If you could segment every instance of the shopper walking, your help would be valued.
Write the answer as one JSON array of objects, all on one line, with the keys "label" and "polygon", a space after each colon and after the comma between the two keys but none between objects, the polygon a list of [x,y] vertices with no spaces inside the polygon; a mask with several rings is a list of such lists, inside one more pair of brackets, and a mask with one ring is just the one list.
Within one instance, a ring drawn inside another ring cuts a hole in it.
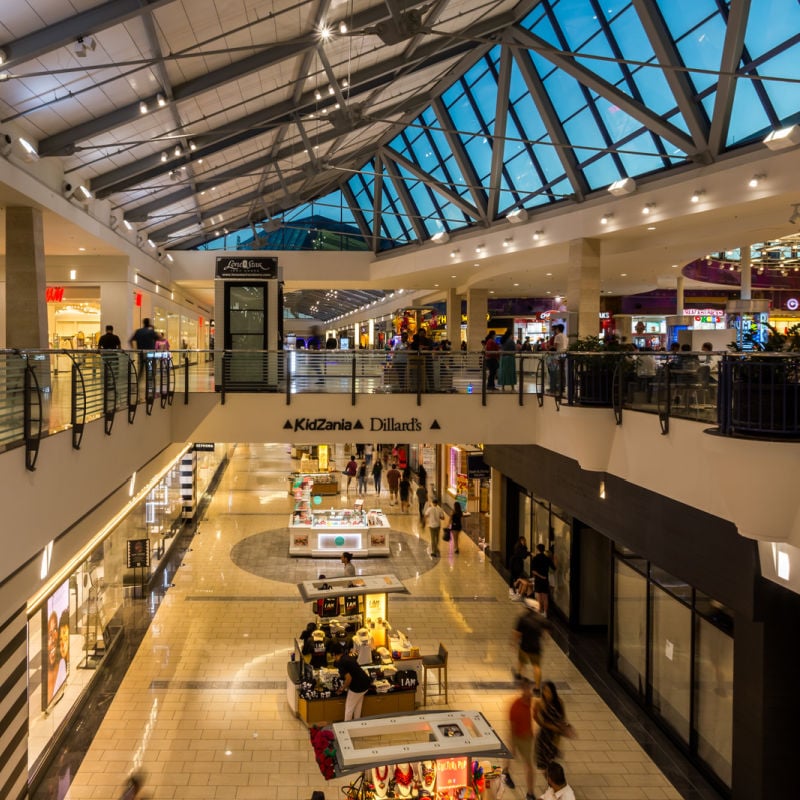
[{"label": "shopper walking", "polygon": [[145,351],[155,351],[158,334],[153,327],[149,318],[144,318],[142,322],[142,326],[133,333],[129,341],[130,346],[135,344],[136,348],[139,352],[139,375],[144,375],[147,355]]},{"label": "shopper walking", "polygon": [[362,461],[358,468],[357,475],[358,495],[365,495],[367,490],[367,468],[366,461]]},{"label": "shopper walking", "polygon": [[518,649],[518,665],[517,672],[519,677],[524,677],[523,672],[526,664],[530,664],[533,676],[534,688],[534,694],[538,696],[541,688],[541,658],[542,638],[545,631],[549,627],[549,623],[534,610],[534,601],[525,600],[526,609],[519,618],[515,627],[514,636]]},{"label": "shopper walking", "polygon": [[514,389],[516,382],[516,354],[517,350],[511,329],[507,329],[501,339],[501,354],[498,373],[498,382],[502,391],[508,386]]},{"label": "shopper walking", "polygon": [[116,350],[121,349],[121,339],[115,334],[113,325],[105,325],[105,333],[98,339],[98,349],[103,350]]},{"label": "shopper walking", "polygon": [[434,497],[424,508],[423,516],[425,524],[429,528],[431,547],[431,557],[436,558],[440,557],[439,546],[440,531],[443,522],[446,517],[445,513],[440,507],[438,498]]},{"label": "shopper walking", "polygon": [[347,475],[347,480],[346,491],[349,493],[352,480],[357,474],[358,469],[358,465],[356,461],[354,456],[351,456],[344,470],[344,474]]},{"label": "shopper walking", "polygon": [[453,548],[455,554],[459,554],[459,536],[462,529],[462,518],[463,514],[460,503],[461,502],[455,501],[450,520],[451,539]]},{"label": "shopper walking", "polygon": [[342,645],[335,643],[330,647],[334,663],[338,670],[343,683],[339,693],[346,693],[344,721],[360,719],[364,696],[371,685],[371,679],[358,663],[356,659],[349,654],[345,654]]},{"label": "shopper walking", "polygon": [[387,472],[386,475],[390,498],[390,505],[396,505],[398,501],[398,496],[401,474],[397,468],[397,465],[393,463]]},{"label": "shopper walking", "polygon": [[353,577],[356,575],[356,571],[355,567],[352,563],[352,554],[349,552],[343,552],[340,559],[344,566],[343,573],[344,577]]},{"label": "shopper walking", "polygon": [[544,544],[539,543],[536,547],[537,554],[531,559],[531,576],[533,579],[533,588],[537,602],[539,603],[539,609],[542,615],[548,616],[550,590],[549,575],[550,571],[555,569],[556,565],[554,556],[546,552]]},{"label": "shopper walking", "polygon": [[[524,770],[527,791],[526,800],[533,800],[535,771],[533,762],[534,750],[533,711],[533,700],[531,682],[524,678],[519,681],[520,693],[511,704],[508,714],[511,730],[512,753],[514,758],[520,762]],[[511,759],[503,772],[503,779],[510,789],[515,787],[515,783],[510,774]]]},{"label": "shopper walking", "polygon": [[380,458],[376,458],[372,468],[372,477],[374,482],[376,494],[380,496],[381,489],[383,466],[382,460]]},{"label": "shopper walking", "polygon": [[416,498],[417,496],[419,515],[420,521],[423,521],[424,510],[428,500],[428,491],[424,484],[419,484],[416,491]]},{"label": "shopper walking", "polygon": [[403,475],[400,480],[398,486],[398,491],[401,510],[402,513],[406,513],[409,511],[411,486],[409,478]]},{"label": "shopper walking", "polygon": [[538,727],[535,742],[535,757],[536,767],[546,773],[551,764],[560,756],[560,743],[562,736],[574,738],[575,734],[574,730],[567,720],[565,710],[554,683],[550,681],[545,681],[542,687],[541,696],[533,705],[533,719]]},{"label": "shopper walking", "polygon": [[497,333],[493,330],[490,330],[484,342],[484,357],[487,376],[486,381],[486,387],[488,391],[496,391],[496,377],[499,367],[500,347],[495,338]]}]

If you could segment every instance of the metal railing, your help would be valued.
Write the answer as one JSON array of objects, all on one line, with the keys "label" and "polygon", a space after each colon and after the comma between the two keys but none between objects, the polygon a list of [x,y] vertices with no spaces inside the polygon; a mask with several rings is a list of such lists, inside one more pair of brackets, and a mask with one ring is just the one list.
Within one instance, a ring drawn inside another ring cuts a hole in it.
[{"label": "metal railing", "polygon": [[223,404],[227,394],[238,392],[279,392],[289,405],[297,395],[309,393],[347,394],[353,406],[366,394],[405,394],[421,406],[427,396],[438,394],[474,394],[484,406],[505,395],[521,405],[532,399],[541,407],[551,397],[557,409],[563,405],[610,409],[619,425],[627,410],[655,414],[663,434],[669,433],[670,419],[681,418],[701,422],[726,435],[785,440],[800,439],[800,354],[645,353],[641,352],[587,353],[500,353],[495,366],[483,352],[443,351],[182,351],[162,352],[62,350],[0,350],[0,450],[24,445],[27,469],[35,470],[40,440],[50,432],[70,429],[73,447],[79,450],[87,422],[102,417],[105,431],[110,436],[121,413],[131,425],[141,404],[147,415],[171,405],[178,391],[187,405],[194,392],[218,392]]}]

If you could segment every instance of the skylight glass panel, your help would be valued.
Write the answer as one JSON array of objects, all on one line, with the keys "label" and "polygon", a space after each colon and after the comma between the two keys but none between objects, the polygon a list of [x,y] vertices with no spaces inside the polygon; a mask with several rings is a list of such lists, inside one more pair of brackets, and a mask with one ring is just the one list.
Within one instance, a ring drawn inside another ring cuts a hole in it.
[{"label": "skylight glass panel", "polygon": [[736,84],[734,97],[727,137],[727,145],[734,145],[750,138],[756,133],[760,134],[771,127],[768,116],[751,80],[739,79]]},{"label": "skylight glass panel", "polygon": [[[796,82],[788,82],[764,80],[762,84],[781,122],[788,122],[790,118],[795,118],[800,107],[800,85]],[[759,74],[771,77],[787,77],[797,80],[797,66],[800,62],[800,44],[796,44],[792,48],[782,51],[759,67]]]},{"label": "skylight glass panel", "polygon": [[398,165],[399,174],[403,179],[410,194],[421,216],[428,233],[432,234],[442,229],[451,230],[467,226],[470,220],[463,212],[443,195],[435,191],[435,187],[430,186],[415,178],[405,169],[400,165]]},{"label": "skylight glass panel", "polygon": [[[712,17],[687,33],[676,37],[676,45],[683,61],[689,71],[689,76],[698,93],[717,83],[717,73],[720,67],[722,52],[725,36],[725,21],[716,13]],[[697,69],[705,71],[698,73]]]},{"label": "skylight glass panel", "polygon": [[353,193],[357,206],[361,212],[369,228],[372,229],[373,216],[374,184],[374,162],[370,161],[363,167],[371,174],[360,173],[352,177],[348,182],[349,187]]},{"label": "skylight glass panel", "polygon": [[381,197],[381,227],[383,234],[397,244],[404,244],[416,239],[411,223],[408,218],[391,179],[384,168]]},{"label": "skylight glass panel", "polygon": [[569,49],[573,51],[582,50],[588,41],[600,31],[600,23],[589,0],[545,0],[545,4],[550,6],[560,26]]},{"label": "skylight glass panel", "polygon": [[751,59],[757,59],[773,49],[780,46],[791,36],[795,35],[800,29],[800,4],[783,0],[751,0],[748,22],[745,34],[745,45]]},{"label": "skylight glass panel", "polygon": [[674,38],[678,39],[697,26],[708,18],[719,14],[719,8],[717,0],[656,0],[659,10]]},{"label": "skylight glass panel", "polygon": [[620,147],[619,156],[628,175],[638,175],[659,169],[665,166],[659,150],[651,133],[646,131]]},{"label": "skylight glass panel", "polygon": [[589,186],[593,189],[597,189],[605,187],[622,177],[617,167],[613,157],[610,155],[604,155],[591,163],[583,166],[583,172]]}]

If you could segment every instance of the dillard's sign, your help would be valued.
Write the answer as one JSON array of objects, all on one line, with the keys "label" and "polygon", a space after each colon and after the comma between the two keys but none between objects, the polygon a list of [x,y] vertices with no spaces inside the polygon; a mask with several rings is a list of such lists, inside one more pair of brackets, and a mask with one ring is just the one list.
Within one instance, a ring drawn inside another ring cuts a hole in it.
[{"label": "dillard's sign", "polygon": [[216,278],[254,277],[272,279],[278,278],[278,259],[274,257],[257,257],[253,258],[235,257],[216,257]]},{"label": "dillard's sign", "polygon": [[[344,431],[367,430],[374,432],[386,431],[393,432],[419,432],[423,430],[423,424],[418,418],[414,417],[405,420],[392,417],[370,417],[366,426],[360,419],[350,420],[342,418],[338,419],[301,417],[287,420],[282,429],[296,432],[301,431]],[[440,430],[439,421],[433,420],[428,429],[433,430]]]}]

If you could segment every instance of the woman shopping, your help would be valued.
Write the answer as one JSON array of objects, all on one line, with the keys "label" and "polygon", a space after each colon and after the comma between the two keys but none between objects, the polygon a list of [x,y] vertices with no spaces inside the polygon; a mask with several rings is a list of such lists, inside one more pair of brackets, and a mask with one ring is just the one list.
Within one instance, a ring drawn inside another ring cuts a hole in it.
[{"label": "woman shopping", "polygon": [[574,730],[567,720],[563,704],[558,694],[555,684],[551,681],[546,681],[542,683],[541,697],[536,700],[533,709],[533,717],[536,732],[535,749],[535,763],[537,768],[546,772],[548,766],[560,756],[559,744],[562,736],[574,739],[575,735]]},{"label": "woman shopping", "polygon": [[460,503],[455,501],[450,521],[450,526],[452,546],[455,554],[459,554],[459,536],[462,529],[462,518],[463,514]]}]

